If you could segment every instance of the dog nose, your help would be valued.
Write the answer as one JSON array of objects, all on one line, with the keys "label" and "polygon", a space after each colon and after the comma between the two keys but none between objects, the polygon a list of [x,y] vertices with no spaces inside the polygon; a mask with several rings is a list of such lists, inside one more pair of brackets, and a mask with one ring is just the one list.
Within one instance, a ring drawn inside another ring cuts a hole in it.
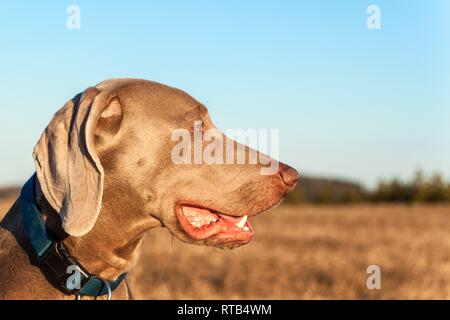
[{"label": "dog nose", "polygon": [[296,184],[299,178],[299,175],[297,171],[293,168],[289,166],[282,163],[280,163],[279,172],[280,175],[283,181],[287,186],[291,187],[295,187]]}]

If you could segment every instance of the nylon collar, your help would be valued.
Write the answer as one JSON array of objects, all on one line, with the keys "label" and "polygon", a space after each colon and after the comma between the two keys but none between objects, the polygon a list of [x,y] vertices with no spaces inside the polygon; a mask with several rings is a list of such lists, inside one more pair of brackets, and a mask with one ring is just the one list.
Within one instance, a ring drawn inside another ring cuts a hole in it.
[{"label": "nylon collar", "polygon": [[61,240],[59,242],[46,226],[41,214],[36,206],[35,197],[35,187],[36,175],[34,174],[25,184],[22,189],[19,199],[20,212],[22,216],[22,221],[29,241],[37,258],[41,268],[45,268],[51,275],[63,292],[67,294],[74,294],[78,296],[90,296],[94,297],[106,295],[111,299],[111,292],[118,287],[122,280],[126,277],[126,272],[120,276],[114,281],[108,281],[98,276],[90,274],[75,258],[71,256]]}]

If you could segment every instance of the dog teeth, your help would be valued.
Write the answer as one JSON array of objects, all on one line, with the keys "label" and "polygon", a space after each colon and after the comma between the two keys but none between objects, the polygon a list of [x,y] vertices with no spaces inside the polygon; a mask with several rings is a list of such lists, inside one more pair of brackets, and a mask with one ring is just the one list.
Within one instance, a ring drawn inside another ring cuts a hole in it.
[{"label": "dog teeth", "polygon": [[249,231],[249,228],[247,226],[242,229],[245,231]]},{"label": "dog teeth", "polygon": [[247,220],[248,216],[246,215],[245,214],[239,222],[235,224],[238,228],[242,229],[244,226]]}]

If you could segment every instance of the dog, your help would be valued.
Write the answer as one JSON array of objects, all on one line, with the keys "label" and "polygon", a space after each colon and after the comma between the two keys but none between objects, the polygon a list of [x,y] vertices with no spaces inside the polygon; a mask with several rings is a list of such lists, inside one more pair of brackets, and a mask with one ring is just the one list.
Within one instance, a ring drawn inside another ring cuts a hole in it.
[{"label": "dog", "polygon": [[[174,149],[179,142],[172,139],[173,130],[182,129],[193,135],[203,135],[209,130],[215,130],[215,143],[230,140],[216,129],[210,118],[206,107],[183,91],[151,81],[136,79],[110,79],[87,89],[70,100],[56,113],[34,148],[35,175],[24,188],[20,196],[0,224],[0,299],[106,299],[126,299],[133,298],[123,277],[136,263],[144,235],[153,228],[165,227],[177,238],[188,243],[232,249],[250,242],[254,233],[248,219],[277,205],[296,185],[299,176],[296,170],[282,163],[273,174],[261,174],[261,169],[274,160],[239,143],[234,143],[230,151],[237,157],[253,152],[264,160],[254,164],[230,163],[177,163],[173,159]],[[93,295],[81,294],[80,288],[67,288],[78,269],[81,273],[81,280],[94,279],[104,287]],[[74,264],[74,273],[64,271],[65,288],[61,289],[61,270],[55,279],[56,269],[67,264],[67,260]],[[38,232],[50,246],[42,256],[36,253],[36,236]],[[183,156],[190,156],[196,151],[188,148]],[[201,128],[193,126],[195,121],[201,121]],[[29,223],[33,218],[40,223]]]}]

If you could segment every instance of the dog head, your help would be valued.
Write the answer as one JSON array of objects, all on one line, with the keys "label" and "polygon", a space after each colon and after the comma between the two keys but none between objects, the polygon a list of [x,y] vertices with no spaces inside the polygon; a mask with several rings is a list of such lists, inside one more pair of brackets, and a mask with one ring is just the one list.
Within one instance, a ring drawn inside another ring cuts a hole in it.
[{"label": "dog head", "polygon": [[127,239],[135,237],[136,230],[143,231],[142,226],[151,221],[156,221],[181,240],[192,243],[231,248],[250,242],[254,234],[248,218],[267,210],[280,202],[285,195],[294,189],[298,176],[295,170],[245,146],[235,142],[216,129],[203,105],[187,94],[179,90],[153,82],[134,79],[113,79],[101,83],[93,88],[89,88],[68,102],[57,112],[35,147],[34,154],[37,174],[42,191],[49,204],[61,215],[63,228],[67,234],[76,237],[84,236],[92,230],[110,229]]}]

